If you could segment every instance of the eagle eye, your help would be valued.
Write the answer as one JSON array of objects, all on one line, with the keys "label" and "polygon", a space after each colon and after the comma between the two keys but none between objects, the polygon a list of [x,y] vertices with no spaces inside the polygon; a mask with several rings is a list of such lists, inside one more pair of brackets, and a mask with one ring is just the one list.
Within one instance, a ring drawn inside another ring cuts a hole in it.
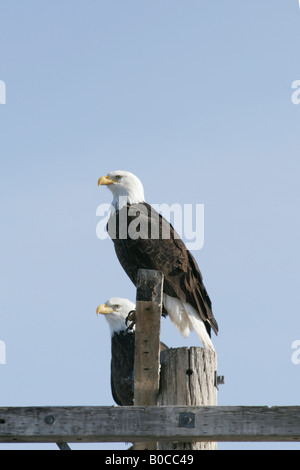
[{"label": "eagle eye", "polygon": [[115,178],[118,182],[119,181],[122,179],[122,175],[116,175]]},{"label": "eagle eye", "polygon": [[115,304],[114,307],[115,309],[119,309],[120,307],[120,305],[119,304]]}]

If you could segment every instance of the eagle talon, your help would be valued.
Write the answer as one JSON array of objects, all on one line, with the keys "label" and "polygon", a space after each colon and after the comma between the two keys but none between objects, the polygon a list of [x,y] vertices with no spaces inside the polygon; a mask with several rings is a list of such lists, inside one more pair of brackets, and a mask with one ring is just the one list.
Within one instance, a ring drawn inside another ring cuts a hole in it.
[{"label": "eagle talon", "polygon": [[125,320],[125,323],[128,329],[131,330],[132,330],[135,325],[135,315],[136,311],[135,310],[131,310],[133,311],[130,311]]}]

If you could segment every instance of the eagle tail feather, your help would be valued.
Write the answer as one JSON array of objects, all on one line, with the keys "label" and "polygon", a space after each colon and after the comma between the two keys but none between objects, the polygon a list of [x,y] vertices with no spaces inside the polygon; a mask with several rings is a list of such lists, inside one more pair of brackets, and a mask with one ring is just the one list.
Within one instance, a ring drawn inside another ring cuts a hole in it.
[{"label": "eagle tail feather", "polygon": [[188,316],[190,322],[193,328],[196,332],[202,342],[204,347],[211,350],[211,351],[215,352],[215,350],[214,346],[203,321],[200,317],[198,313],[190,304],[186,303],[184,303],[184,307]]}]

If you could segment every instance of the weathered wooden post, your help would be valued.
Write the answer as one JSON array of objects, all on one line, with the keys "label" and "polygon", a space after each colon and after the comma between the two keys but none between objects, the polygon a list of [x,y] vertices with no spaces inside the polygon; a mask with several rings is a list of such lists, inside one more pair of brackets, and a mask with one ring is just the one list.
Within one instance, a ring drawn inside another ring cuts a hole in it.
[{"label": "weathered wooden post", "polygon": [[[208,349],[197,347],[191,347],[190,349],[185,348],[169,349],[162,351],[161,357],[160,391],[158,403],[159,406],[168,405],[177,405],[206,406],[217,405],[217,389],[216,385],[217,357],[216,353]],[[159,443],[159,450],[216,450],[217,446],[215,442],[175,442],[169,442]],[[188,414],[180,416],[178,426],[183,427],[191,428],[195,426],[195,416]]]},{"label": "weathered wooden post", "polygon": [[[158,401],[159,385],[160,353],[160,331],[162,308],[162,304],[163,274],[158,271],[140,269],[138,273],[135,324],[135,372],[134,395],[134,406],[156,406]],[[153,450],[157,449],[157,443],[153,441],[151,442],[139,442],[134,444],[134,450]]]},{"label": "weathered wooden post", "polygon": [[[216,353],[208,349],[197,347],[188,348],[166,349],[160,353],[160,330],[162,307],[163,285],[163,274],[157,271],[140,269],[138,273],[137,286],[135,346],[135,369],[134,406],[157,406],[172,405],[205,406],[217,405],[217,389],[216,385],[217,357]],[[211,450],[216,449],[216,442],[174,442],[159,443],[158,448],[164,450],[192,450]],[[189,413],[180,417],[178,427],[184,427],[188,428],[195,427],[195,416]],[[139,442],[134,445],[135,450],[145,449],[150,450],[157,449],[157,442]]]}]

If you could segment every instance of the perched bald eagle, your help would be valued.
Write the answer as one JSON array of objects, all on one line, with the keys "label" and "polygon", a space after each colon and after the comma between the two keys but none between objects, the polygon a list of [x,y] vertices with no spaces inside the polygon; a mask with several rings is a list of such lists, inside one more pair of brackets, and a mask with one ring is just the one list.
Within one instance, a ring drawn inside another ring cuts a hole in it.
[{"label": "perched bald eagle", "polygon": [[101,177],[98,182],[98,186],[105,185],[110,189],[113,195],[113,209],[108,222],[108,232],[113,241],[117,256],[122,266],[132,282],[136,285],[138,269],[149,269],[161,271],[164,275],[163,300],[163,308],[183,336],[187,337],[192,330],[196,331],[205,347],[214,350],[213,344],[210,337],[212,328],[217,335],[218,326],[213,314],[211,301],[204,285],[202,275],[194,258],[170,223],[153,209],[145,200],[143,186],[140,180],[130,172],[118,170]]},{"label": "perched bald eagle", "polygon": [[[127,299],[115,297],[110,299],[104,304],[99,305],[97,309],[97,314],[104,314],[109,325],[111,336],[111,389],[114,401],[119,405],[124,406],[129,406],[133,405],[134,395],[134,363],[135,341],[135,336],[134,327],[131,331],[126,325],[126,319],[129,313],[135,310],[135,304]],[[160,347],[161,351],[167,348],[166,344],[161,343]]]}]

